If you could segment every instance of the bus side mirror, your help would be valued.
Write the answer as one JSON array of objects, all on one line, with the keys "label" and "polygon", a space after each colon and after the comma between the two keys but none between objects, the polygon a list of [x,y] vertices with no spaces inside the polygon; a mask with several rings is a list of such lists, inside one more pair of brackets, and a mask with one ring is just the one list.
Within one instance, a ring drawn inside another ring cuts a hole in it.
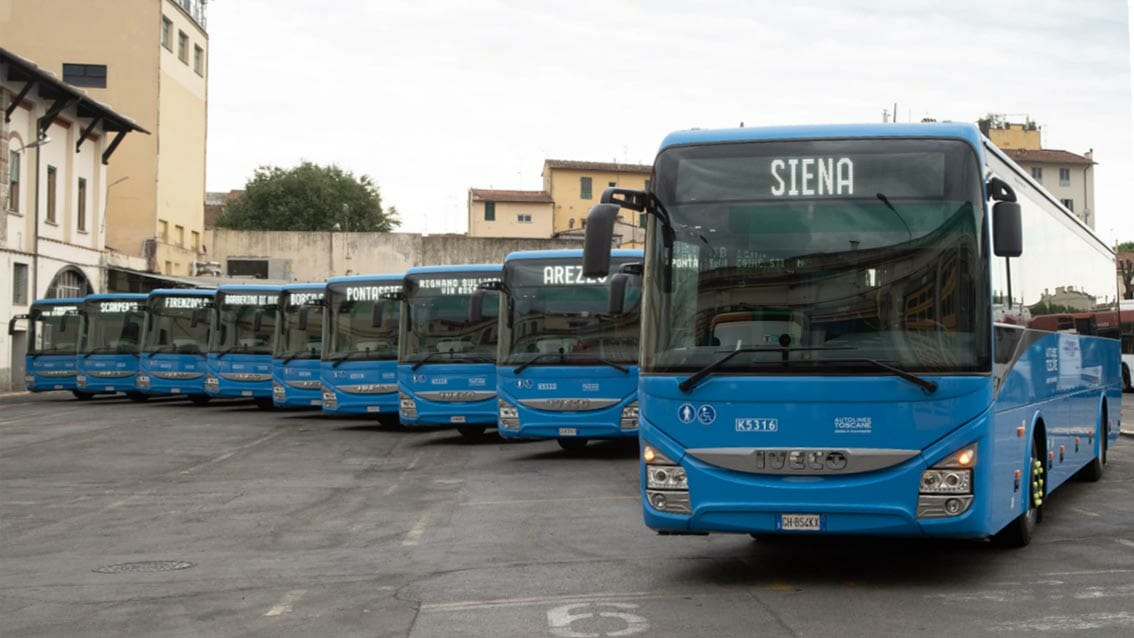
[{"label": "bus side mirror", "polygon": [[309,307],[306,303],[299,307],[297,321],[297,328],[301,331],[306,331],[308,325],[309,313]]},{"label": "bus side mirror", "polygon": [[[205,320],[204,310],[200,308],[196,308],[191,311],[191,327],[194,328],[196,327]],[[151,316],[151,328],[152,326],[152,314]]]},{"label": "bus side mirror", "polygon": [[18,320],[26,319],[30,318],[28,314],[18,314],[13,316],[10,320],[8,324],[8,335],[15,335],[15,325]]},{"label": "bus side mirror", "polygon": [[383,325],[383,317],[387,304],[385,301],[378,301],[373,304],[371,323],[371,327],[376,328],[381,328]]},{"label": "bus side mirror", "polygon": [[1022,231],[1021,208],[1018,202],[1001,201],[994,205],[992,213],[993,239],[993,248],[995,256],[1010,257],[1019,257],[1022,253]]},{"label": "bus side mirror", "polygon": [[478,287],[478,289],[474,290],[470,297],[468,319],[469,323],[477,323],[483,320],[484,316],[483,311],[484,298],[488,294],[487,290]]},{"label": "bus side mirror", "polygon": [[609,274],[610,266],[610,257],[614,225],[621,207],[617,204],[604,203],[593,206],[588,214],[585,235],[583,258],[583,277],[600,278],[605,277]]},{"label": "bus side mirror", "polygon": [[613,315],[622,314],[624,310],[624,301],[626,290],[628,286],[630,275],[623,273],[618,273],[611,276],[610,281],[610,288],[608,306],[608,313]]},{"label": "bus side mirror", "polygon": [[264,309],[257,309],[254,314],[253,321],[253,332],[259,332],[262,328]]}]

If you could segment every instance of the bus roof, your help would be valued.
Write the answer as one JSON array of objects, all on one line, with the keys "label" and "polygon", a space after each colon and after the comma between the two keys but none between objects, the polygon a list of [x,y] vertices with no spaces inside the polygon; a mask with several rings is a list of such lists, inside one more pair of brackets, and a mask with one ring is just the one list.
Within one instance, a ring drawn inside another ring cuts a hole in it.
[{"label": "bus roof", "polygon": [[502,272],[502,264],[462,264],[458,265],[446,265],[424,266],[414,267],[407,270],[405,276],[417,275],[440,274],[470,273],[483,272]]},{"label": "bus roof", "polygon": [[80,305],[84,300],[84,298],[49,298],[47,299],[42,299],[34,300],[30,307],[42,306],[63,305]]},{"label": "bus roof", "polygon": [[352,275],[332,277],[327,280],[327,285],[340,284],[386,282],[399,282],[403,280],[404,274],[365,274],[363,275]]},{"label": "bus roof", "polygon": [[163,289],[155,289],[149,292],[149,296],[190,296],[215,297],[216,289],[180,288],[165,288]]},{"label": "bus roof", "polygon": [[326,283],[298,283],[296,284],[289,284],[282,287],[283,292],[301,291],[320,290],[324,290],[326,286]]},{"label": "bus roof", "polygon": [[817,139],[890,138],[957,138],[968,142],[976,149],[981,148],[981,134],[976,124],[943,122],[939,123],[885,123],[783,126],[705,130],[695,129],[670,133],[662,142],[659,151],[673,146],[730,142]]},{"label": "bus roof", "polygon": [[149,296],[144,293],[100,293],[88,295],[83,299],[86,301],[113,300],[141,300],[145,299]]},{"label": "bus roof", "polygon": [[223,293],[265,292],[272,293],[279,293],[283,288],[279,285],[270,285],[266,284],[262,285],[252,284],[225,284],[217,287],[216,291],[218,294]]},{"label": "bus roof", "polygon": [[[574,258],[581,259],[583,254],[582,249],[554,249],[552,250],[530,251],[519,251],[511,253],[505,258],[505,263],[517,260],[540,259],[570,259]],[[640,249],[613,249],[610,254],[612,258],[625,257],[644,257],[644,251]]]}]

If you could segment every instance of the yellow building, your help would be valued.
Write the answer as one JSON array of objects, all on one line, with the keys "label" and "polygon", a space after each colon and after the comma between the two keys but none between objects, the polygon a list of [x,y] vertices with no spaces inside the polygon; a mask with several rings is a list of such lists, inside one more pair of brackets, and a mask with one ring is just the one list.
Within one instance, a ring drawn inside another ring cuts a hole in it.
[{"label": "yellow building", "polygon": [[202,250],[205,171],[208,43],[205,20],[205,0],[119,0],[94,2],[90,0],[0,1],[0,42],[102,102],[110,104],[153,134],[127,137],[115,153],[115,160],[107,168],[106,248],[130,255],[146,257],[151,271],[187,276]]},{"label": "yellow building", "polygon": [[[648,187],[652,166],[648,165],[558,160],[550,159],[544,161],[543,176],[544,189],[554,202],[554,234],[579,232],[591,207],[600,202],[603,191],[609,187],[615,187],[642,190]],[[623,237],[622,247],[639,247],[644,236],[644,221],[641,216],[631,211],[623,211],[615,232]]]},{"label": "yellow building", "polygon": [[546,192],[533,191],[470,189],[468,200],[468,236],[474,237],[523,238],[550,238],[553,232],[552,219],[553,201]]}]

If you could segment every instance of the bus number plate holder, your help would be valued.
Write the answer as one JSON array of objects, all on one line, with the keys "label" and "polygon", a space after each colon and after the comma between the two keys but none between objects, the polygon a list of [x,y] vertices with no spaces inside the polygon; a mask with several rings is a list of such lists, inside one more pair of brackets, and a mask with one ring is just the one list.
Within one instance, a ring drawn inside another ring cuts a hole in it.
[{"label": "bus number plate holder", "polygon": [[558,431],[559,436],[577,436],[577,429],[572,427],[568,428],[569,427],[561,427]]},{"label": "bus number plate holder", "polygon": [[450,418],[450,422],[453,423],[466,423],[466,417],[464,416],[451,416]]},{"label": "bus number plate holder", "polygon": [[241,396],[251,396],[253,395],[253,391],[249,390],[242,390],[241,392]]},{"label": "bus number plate holder", "polygon": [[776,528],[780,531],[824,531],[826,527],[826,523],[825,516],[821,514],[806,514],[785,513],[777,515]]}]

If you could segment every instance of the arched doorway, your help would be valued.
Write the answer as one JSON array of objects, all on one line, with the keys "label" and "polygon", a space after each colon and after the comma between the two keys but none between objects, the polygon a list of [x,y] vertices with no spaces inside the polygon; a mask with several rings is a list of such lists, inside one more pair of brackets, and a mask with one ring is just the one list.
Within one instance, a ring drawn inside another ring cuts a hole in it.
[{"label": "arched doorway", "polygon": [[83,297],[94,292],[93,288],[85,274],[79,269],[69,265],[60,270],[52,280],[45,294],[45,298],[60,298]]}]

